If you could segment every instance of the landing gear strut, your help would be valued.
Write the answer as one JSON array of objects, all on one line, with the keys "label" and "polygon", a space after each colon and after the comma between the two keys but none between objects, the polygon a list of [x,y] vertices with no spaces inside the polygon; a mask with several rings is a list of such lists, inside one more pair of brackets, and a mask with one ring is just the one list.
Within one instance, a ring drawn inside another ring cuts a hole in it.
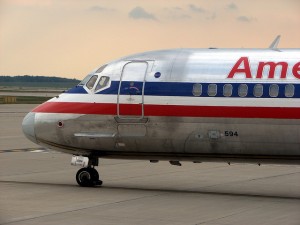
[{"label": "landing gear strut", "polygon": [[85,168],[83,168],[79,169],[76,175],[76,180],[79,185],[83,187],[92,187],[97,185],[101,186],[103,182],[100,180],[99,179],[99,175],[97,171],[94,167],[94,166],[98,166],[98,158],[93,157],[73,156],[72,159],[71,164],[74,165],[79,165]]}]

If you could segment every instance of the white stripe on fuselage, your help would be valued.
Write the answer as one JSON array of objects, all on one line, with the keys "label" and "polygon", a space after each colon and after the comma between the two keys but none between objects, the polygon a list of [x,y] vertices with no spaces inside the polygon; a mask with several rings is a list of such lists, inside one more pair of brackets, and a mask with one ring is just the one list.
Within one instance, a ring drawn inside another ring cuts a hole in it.
[{"label": "white stripe on fuselage", "polygon": [[[232,106],[265,107],[291,107],[296,108],[300,107],[300,99],[296,98],[253,98],[231,97],[201,97],[167,96],[144,96],[144,104],[157,105],[171,105],[212,106]],[[117,104],[117,95],[85,94],[61,94],[58,98],[54,98],[48,101],[55,102],[75,102],[86,103],[110,103]],[[120,103],[127,104],[140,104],[141,96],[130,95],[123,95],[119,98]]]}]

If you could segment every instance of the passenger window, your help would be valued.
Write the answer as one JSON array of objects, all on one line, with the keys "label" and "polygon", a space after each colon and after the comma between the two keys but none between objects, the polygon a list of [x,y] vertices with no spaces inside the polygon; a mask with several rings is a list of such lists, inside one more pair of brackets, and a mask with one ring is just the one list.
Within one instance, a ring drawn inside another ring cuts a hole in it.
[{"label": "passenger window", "polygon": [[208,87],[208,95],[211,96],[216,96],[217,92],[217,85],[215,84],[209,84]]},{"label": "passenger window", "polygon": [[272,97],[277,97],[279,93],[279,86],[276,84],[272,84],[271,86],[270,84],[269,91],[269,95]]},{"label": "passenger window", "polygon": [[238,95],[241,97],[243,97],[247,96],[248,92],[248,86],[246,84],[243,84],[239,85],[238,91]]},{"label": "passenger window", "polygon": [[225,84],[223,87],[223,95],[226,97],[230,97],[232,94],[232,90],[233,88],[231,84]]},{"label": "passenger window", "polygon": [[194,96],[200,96],[202,93],[202,85],[200,84],[195,84],[194,83],[192,92]]},{"label": "passenger window", "polygon": [[105,76],[102,76],[99,80],[99,81],[96,87],[95,91],[97,91],[107,86],[109,82],[109,77]]},{"label": "passenger window", "polygon": [[253,95],[256,97],[261,97],[263,94],[263,85],[261,84],[256,84],[254,87],[253,91]]},{"label": "passenger window", "polygon": [[89,81],[88,81],[86,85],[88,87],[86,88],[92,89],[94,85],[97,80],[98,76],[96,75],[95,75],[91,77]]},{"label": "passenger window", "polygon": [[295,88],[294,85],[290,84],[289,84],[285,86],[285,96],[288,97],[293,97],[294,95]]}]

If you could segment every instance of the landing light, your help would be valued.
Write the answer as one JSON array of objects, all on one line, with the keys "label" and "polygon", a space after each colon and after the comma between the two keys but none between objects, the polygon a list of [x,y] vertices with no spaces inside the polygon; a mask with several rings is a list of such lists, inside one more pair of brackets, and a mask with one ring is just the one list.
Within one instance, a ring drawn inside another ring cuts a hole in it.
[{"label": "landing light", "polygon": [[72,156],[71,163],[71,165],[76,166],[87,167],[89,163],[89,159],[88,157],[80,156],[74,156],[76,155]]}]

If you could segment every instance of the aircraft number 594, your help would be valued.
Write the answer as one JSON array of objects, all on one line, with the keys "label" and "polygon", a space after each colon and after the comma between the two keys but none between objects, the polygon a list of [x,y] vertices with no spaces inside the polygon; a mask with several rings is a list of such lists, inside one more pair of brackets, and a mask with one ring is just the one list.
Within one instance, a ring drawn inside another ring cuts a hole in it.
[{"label": "aircraft number 594", "polygon": [[225,136],[232,137],[234,136],[238,136],[238,132],[236,131],[226,131],[224,132]]}]

